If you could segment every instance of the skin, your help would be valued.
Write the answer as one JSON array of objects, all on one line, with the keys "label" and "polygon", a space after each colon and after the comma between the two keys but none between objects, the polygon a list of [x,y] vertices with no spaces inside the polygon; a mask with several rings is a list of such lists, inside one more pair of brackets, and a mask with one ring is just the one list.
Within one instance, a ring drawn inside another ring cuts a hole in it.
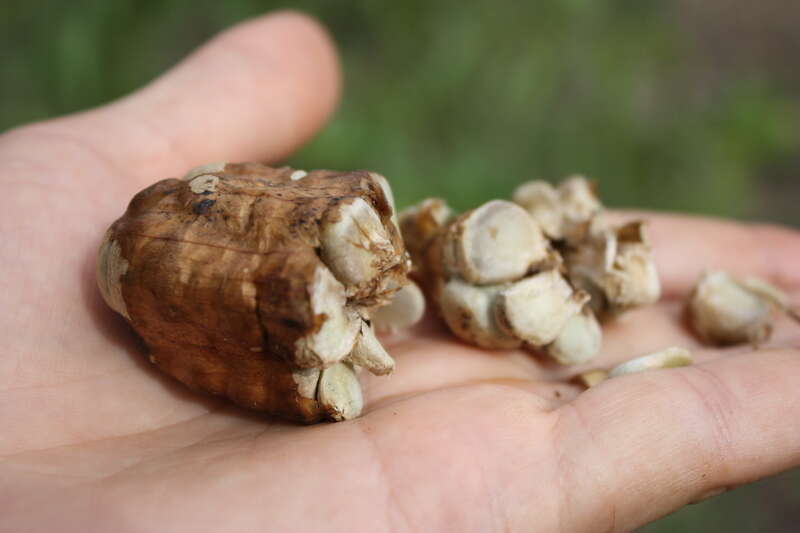
[{"label": "skin", "polygon": [[607,326],[602,366],[673,345],[693,348],[701,363],[693,367],[648,372],[610,380],[582,394],[559,380],[583,369],[564,369],[521,352],[485,352],[457,342],[432,320],[383,340],[398,363],[392,377],[365,377],[366,414],[355,421],[306,427],[271,421],[188,392],[152,369],[122,320],[103,305],[94,283],[93,262],[104,231],[134,193],[151,182],[208,161],[279,160],[322,126],[337,101],[339,81],[335,52],[321,27],[301,15],[282,12],[246,23],[222,34],[152,85],[104,108],[11,130],[0,138],[4,201],[0,216],[0,293],[0,339],[0,511],[2,531],[299,531],[628,531],[706,495],[798,466],[800,451],[800,334],[781,318],[768,348],[700,349],[681,321],[681,302],[705,267],[760,276],[787,290],[796,302],[800,293],[800,234],[783,228],[647,213],[665,290],[664,301]]}]

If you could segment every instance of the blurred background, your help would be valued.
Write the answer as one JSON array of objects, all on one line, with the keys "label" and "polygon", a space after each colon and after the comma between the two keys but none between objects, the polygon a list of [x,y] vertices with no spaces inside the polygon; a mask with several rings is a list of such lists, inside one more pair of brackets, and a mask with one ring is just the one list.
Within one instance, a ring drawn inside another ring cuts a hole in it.
[{"label": "blurred background", "polygon": [[[800,3],[796,0],[566,0],[467,2],[410,0],[395,2],[310,0],[281,3],[265,0],[96,0],[6,0],[0,4],[0,131],[22,123],[94,106],[122,95],[152,79],[222,28],[271,9],[290,7],[313,13],[329,27],[341,50],[345,77],[344,100],[334,120],[318,138],[289,161],[300,168],[370,168],[391,178],[401,207],[427,196],[445,196],[458,208],[468,208],[493,197],[508,196],[516,184],[534,178],[557,180],[571,173],[583,173],[598,180],[606,203],[616,206],[635,206],[800,224]],[[800,528],[800,472],[793,472],[690,507],[643,529],[649,533],[673,531],[797,532]]]}]

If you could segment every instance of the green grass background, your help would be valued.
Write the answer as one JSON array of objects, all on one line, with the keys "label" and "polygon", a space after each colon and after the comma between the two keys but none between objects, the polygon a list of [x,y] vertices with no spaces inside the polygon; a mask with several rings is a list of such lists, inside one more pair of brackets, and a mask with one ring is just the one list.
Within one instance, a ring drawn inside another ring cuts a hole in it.
[{"label": "green grass background", "polygon": [[[466,2],[409,0],[402,2],[303,0],[281,3],[268,0],[189,1],[169,0],[7,0],[0,5],[0,130],[107,102],[151,80],[217,31],[245,18],[276,8],[293,7],[317,15],[330,29],[342,53],[345,81],[344,101],[328,129],[289,161],[302,168],[370,168],[391,178],[401,206],[435,194],[446,197],[457,207],[467,208],[493,197],[507,196],[516,184],[535,177],[555,180],[577,171],[598,179],[606,203],[800,224],[800,149],[800,30],[800,4],[795,0],[673,0],[566,0]],[[686,531],[800,531],[800,474],[791,473],[688,508],[644,529],[649,532]]]}]

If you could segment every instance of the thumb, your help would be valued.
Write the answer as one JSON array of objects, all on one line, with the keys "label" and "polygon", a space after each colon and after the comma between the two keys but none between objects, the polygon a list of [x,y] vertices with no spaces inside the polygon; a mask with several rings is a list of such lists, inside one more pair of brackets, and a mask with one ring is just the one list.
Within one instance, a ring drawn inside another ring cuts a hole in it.
[{"label": "thumb", "polygon": [[51,160],[59,160],[66,166],[85,168],[86,158],[104,164],[103,174],[146,182],[162,177],[181,174],[191,167],[212,161],[275,160],[282,158],[304,142],[322,126],[333,110],[338,98],[340,80],[336,52],[325,30],[311,18],[296,12],[282,11],[242,23],[221,33],[151,84],[111,104],[89,111],[27,126],[6,135],[2,147],[15,157],[23,157],[27,146],[32,159],[46,147]]}]

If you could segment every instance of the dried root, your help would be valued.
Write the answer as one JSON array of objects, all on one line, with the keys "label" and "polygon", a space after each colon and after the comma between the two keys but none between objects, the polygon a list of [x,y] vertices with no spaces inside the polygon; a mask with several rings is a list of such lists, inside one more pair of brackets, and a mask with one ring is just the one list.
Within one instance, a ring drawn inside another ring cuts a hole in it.
[{"label": "dried root", "polygon": [[784,312],[799,322],[796,310],[792,309],[785,293],[778,288],[760,279],[751,277],[739,280],[722,271],[707,273],[701,278],[690,297],[688,305],[689,320],[694,330],[703,341],[711,344],[726,345],[745,343],[756,345],[766,342],[772,334],[774,313],[776,310]]},{"label": "dried root", "polygon": [[611,378],[651,370],[688,366],[693,364],[693,358],[689,351],[681,347],[670,347],[661,351],[652,353],[635,358],[622,363],[610,370],[598,368],[581,373],[572,378],[572,382],[586,389],[596,386]]},{"label": "dried root", "polygon": [[[425,306],[417,287],[406,285],[410,262],[402,242],[388,184],[382,176],[366,172],[305,171],[254,164],[215,163],[191,170],[184,178],[163,180],[135,195],[124,215],[107,232],[98,260],[98,284],[107,304],[126,317],[150,349],[153,363],[190,387],[227,397],[243,406],[309,422],[325,417],[338,421],[359,415],[363,404],[356,366],[377,374],[391,373],[395,363],[372,332],[372,316],[385,328],[405,327],[419,319]],[[385,312],[378,310],[393,301]]]},{"label": "dried root", "polygon": [[601,350],[602,334],[597,317],[615,315],[632,308],[656,302],[660,295],[660,285],[642,222],[634,222],[617,227],[608,224],[593,184],[581,176],[574,176],[555,187],[544,181],[529,182],[519,187],[513,194],[514,203],[495,200],[458,216],[440,199],[428,199],[400,214],[400,226],[414,265],[414,276],[426,290],[450,329],[461,339],[485,348],[503,349],[524,346],[539,349],[562,364],[579,364],[590,360]]},{"label": "dried root", "polygon": [[598,385],[608,379],[609,375],[608,371],[601,369],[596,369],[580,373],[570,381],[586,389],[588,389]]},{"label": "dried root", "polygon": [[321,407],[332,420],[339,421],[355,418],[360,415],[363,405],[363,399],[361,387],[352,366],[345,363],[338,363],[321,371],[318,388],[317,399]]},{"label": "dried root", "polygon": [[459,217],[443,231],[440,246],[442,251],[441,260],[447,276],[457,276],[474,285],[486,285],[513,281],[522,278],[529,270],[542,264],[548,256],[548,243],[535,221],[523,210],[509,202],[494,200]]},{"label": "dried root", "polygon": [[633,308],[654,303],[660,298],[660,285],[650,246],[646,238],[644,223],[638,220],[614,228],[609,225],[604,215],[603,207],[596,195],[594,185],[584,178],[578,176],[569,178],[556,188],[544,181],[535,181],[524,184],[515,191],[513,197],[539,224],[563,256],[569,279],[577,287],[591,294],[591,307],[595,313],[602,316],[615,315]]},{"label": "dried root", "polygon": [[461,339],[481,347],[491,349],[507,349],[516,348],[522,345],[522,340],[507,334],[496,322],[495,303],[498,296],[508,285],[480,286],[474,286],[456,277],[447,281],[441,280],[436,295],[436,301],[439,311],[452,332]]},{"label": "dried root", "polygon": [[[376,173],[363,172],[306,171],[252,164],[213,163],[191,170],[183,179],[164,179],[134,196],[125,214],[109,228],[99,252],[97,268],[98,287],[109,306],[126,318],[148,346],[153,364],[190,387],[223,396],[247,407],[306,422],[349,419],[360,415],[364,402],[357,374],[361,367],[379,376],[392,372],[395,363],[375,335],[376,330],[395,330],[413,325],[425,314],[424,290],[452,332],[465,341],[487,349],[532,348],[565,365],[586,364],[599,353],[603,336],[598,320],[659,300],[660,284],[642,221],[610,226],[592,183],[577,175],[555,187],[544,181],[525,183],[514,192],[514,203],[496,199],[458,216],[442,199],[428,199],[396,216],[388,180]],[[782,291],[756,278],[738,280],[721,271],[704,275],[687,305],[693,326],[704,340],[718,344],[765,342],[772,330],[772,313],[776,308],[800,320]],[[691,353],[681,348],[671,348],[626,362],[609,371],[601,369],[581,373],[574,380],[588,388],[609,378],[650,369],[692,364]]]},{"label": "dried root", "polygon": [[602,217],[597,217],[593,222],[585,237],[577,243],[566,245],[563,249],[564,259],[570,280],[577,286],[585,290],[592,295],[591,307],[600,316],[615,315],[634,308],[655,303],[660,297],[660,283],[649,243],[646,238],[644,223],[638,220],[615,228],[606,227]]},{"label": "dried root", "polygon": [[506,334],[516,337],[533,346],[545,346],[556,340],[571,318],[577,315],[589,298],[588,294],[574,290],[557,270],[546,270],[514,283],[499,293],[495,303],[495,319],[498,325]]},{"label": "dried root", "polygon": [[569,319],[553,342],[546,347],[546,353],[561,364],[568,365],[574,365],[586,363],[593,359],[600,351],[602,343],[602,332],[599,322],[589,307],[584,307],[581,313],[575,314]]},{"label": "dried root", "polygon": [[372,324],[377,330],[391,332],[409,327],[420,321],[424,314],[426,306],[423,292],[415,282],[410,281],[392,296],[391,300],[387,305],[377,308],[371,315]]},{"label": "dried root", "polygon": [[429,198],[412,207],[406,209],[399,214],[399,223],[406,248],[413,258],[418,258],[414,263],[415,267],[422,268],[426,266],[424,261],[419,260],[433,240],[447,225],[456,215],[443,199],[437,198]]},{"label": "dried root", "polygon": [[[561,259],[535,220],[516,204],[505,201],[492,201],[456,217],[452,216],[452,210],[439,200],[427,200],[401,214],[400,224],[412,255],[417,274],[430,294],[438,312],[456,336],[478,346],[491,349],[508,349],[524,346],[548,350],[552,344],[552,353],[565,362],[592,357],[590,351],[599,349],[599,335],[592,339],[574,338],[583,333],[583,322],[571,327],[579,333],[561,335],[567,324],[582,311],[589,297],[584,291],[577,290],[564,278]],[[574,347],[581,353],[571,354],[566,352]],[[599,327],[586,335],[600,334]]]},{"label": "dried root", "polygon": [[555,240],[579,241],[587,230],[587,226],[594,217],[601,212],[603,207],[597,195],[593,183],[581,176],[573,176],[566,179],[556,188],[546,181],[532,181],[519,186],[512,195],[513,201],[526,209],[550,239]]},{"label": "dried root", "polygon": [[645,355],[625,362],[612,369],[609,373],[609,378],[617,377],[628,374],[636,373],[648,370],[680,367],[692,365],[693,361],[691,353],[686,349],[679,347],[671,347],[661,351]]}]

